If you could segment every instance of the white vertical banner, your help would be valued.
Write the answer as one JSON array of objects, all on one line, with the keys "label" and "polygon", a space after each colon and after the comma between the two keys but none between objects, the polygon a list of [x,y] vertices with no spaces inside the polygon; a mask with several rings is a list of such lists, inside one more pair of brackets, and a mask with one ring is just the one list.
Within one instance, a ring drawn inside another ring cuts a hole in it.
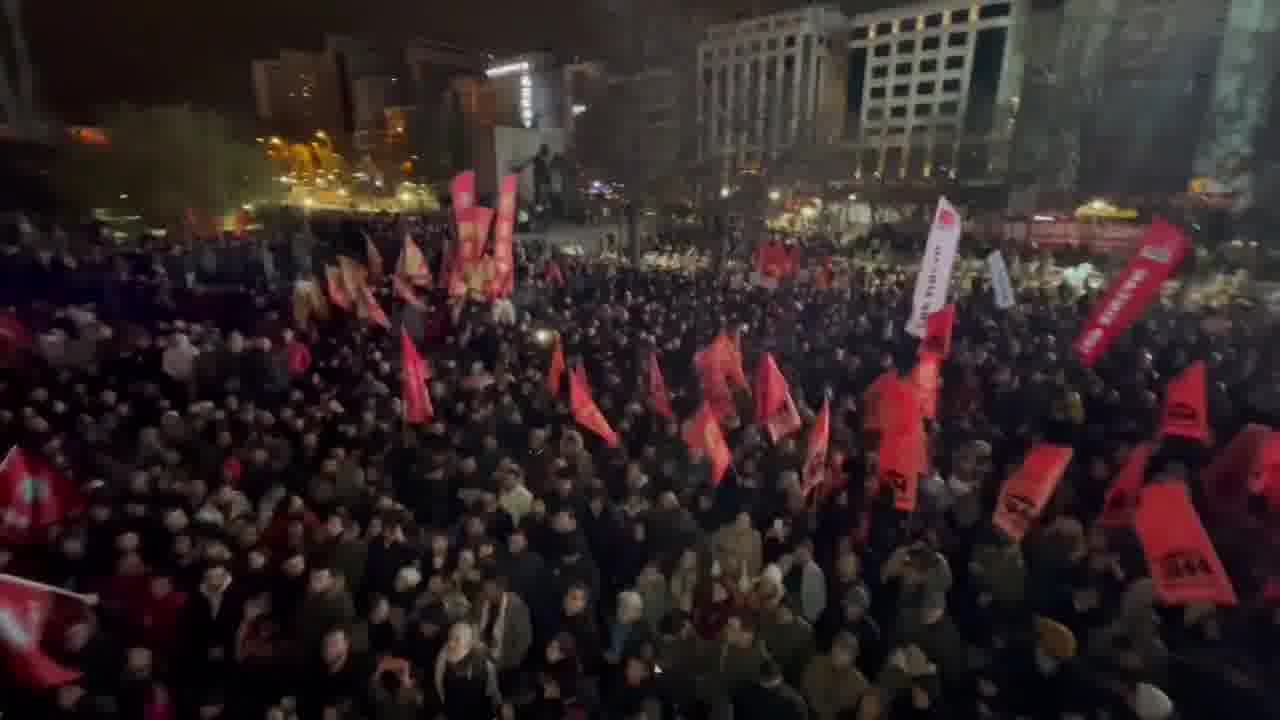
[{"label": "white vertical banner", "polygon": [[905,328],[906,332],[916,337],[922,337],[925,331],[926,319],[929,315],[942,309],[945,305],[952,268],[956,257],[961,230],[961,218],[945,197],[940,197],[928,238],[914,292],[911,313]]},{"label": "white vertical banner", "polygon": [[1015,305],[1016,301],[1008,269],[1000,250],[995,250],[988,256],[987,261],[995,306],[1000,309],[1007,309]]}]

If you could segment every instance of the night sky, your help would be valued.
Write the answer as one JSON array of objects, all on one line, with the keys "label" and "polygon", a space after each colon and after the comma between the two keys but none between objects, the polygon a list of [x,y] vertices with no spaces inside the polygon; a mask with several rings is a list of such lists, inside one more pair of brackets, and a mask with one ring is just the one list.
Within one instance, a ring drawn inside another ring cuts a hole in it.
[{"label": "night sky", "polygon": [[[545,48],[591,56],[607,51],[609,39],[603,20],[609,7],[635,2],[645,12],[657,12],[662,0],[34,0],[26,3],[25,22],[38,77],[39,101],[68,122],[94,121],[98,109],[124,101],[139,103],[191,102],[243,113],[251,112],[250,60],[275,55],[280,48],[320,49],[326,31],[363,35],[394,43],[413,35],[497,52]],[[803,0],[696,0],[732,13],[746,13],[804,4]],[[690,0],[664,0],[668,7],[678,8],[693,4]]]}]

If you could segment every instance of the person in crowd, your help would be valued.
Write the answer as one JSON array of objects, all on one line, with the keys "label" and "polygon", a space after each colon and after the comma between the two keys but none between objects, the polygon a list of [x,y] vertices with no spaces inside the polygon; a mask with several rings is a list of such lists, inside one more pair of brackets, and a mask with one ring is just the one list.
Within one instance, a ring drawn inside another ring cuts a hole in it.
[{"label": "person in crowd", "polygon": [[[535,240],[517,247],[516,304],[450,296],[446,283],[416,287],[413,301],[370,273],[367,289],[392,322],[388,330],[331,300],[309,268],[364,265],[369,242],[392,258],[407,236],[421,244],[435,273],[444,263],[448,224],[379,215],[360,218],[316,212],[305,230],[282,227],[279,243],[107,246],[75,236],[61,256],[20,235],[0,236],[0,434],[11,453],[1,469],[0,567],[0,663],[0,715],[26,718],[356,720],[535,720],[908,719],[1075,720],[1192,718],[1241,707],[1257,717],[1280,717],[1273,682],[1280,655],[1280,572],[1274,497],[1242,487],[1239,508],[1223,510],[1204,486],[1231,437],[1250,426],[1280,427],[1275,324],[1262,312],[1159,301],[1091,368],[1078,362],[1071,344],[1093,298],[1031,284],[1033,260],[1006,253],[1019,284],[1016,308],[997,309],[965,237],[950,290],[957,317],[925,441],[917,510],[900,511],[879,466],[889,403],[918,401],[912,378],[920,340],[903,332],[916,272],[859,255],[838,262],[822,288],[793,274],[770,289],[704,269],[670,271],[563,255]],[[1184,482],[1237,587],[1238,605],[1173,604],[1157,590],[1131,523],[1101,522],[1109,489],[1135,448],[1154,441],[1142,483]],[[990,522],[1002,487],[1038,440],[1070,446],[1074,454],[1050,500],[1019,539]],[[710,387],[705,352],[722,332],[746,372],[770,352],[788,382],[800,425],[782,435],[752,412],[760,388]],[[1212,438],[1207,447],[1158,434],[1167,383],[1196,359],[1206,362]],[[427,358],[429,419],[410,423],[402,376],[404,336]],[[721,477],[688,428],[703,407],[717,417],[731,458]],[[822,480],[811,488],[807,440],[829,396],[829,442]],[[10,576],[60,589],[47,613],[21,614]],[[579,371],[617,440],[601,438],[570,390]],[[666,396],[653,392],[652,359],[663,374]],[[799,262],[825,244],[793,244]]]}]

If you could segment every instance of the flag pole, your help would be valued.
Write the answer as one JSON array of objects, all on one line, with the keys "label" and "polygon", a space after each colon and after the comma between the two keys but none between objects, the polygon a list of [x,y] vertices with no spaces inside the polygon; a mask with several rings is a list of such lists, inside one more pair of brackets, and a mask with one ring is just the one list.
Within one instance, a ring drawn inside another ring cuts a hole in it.
[{"label": "flag pole", "polygon": [[75,600],[84,604],[92,606],[96,605],[99,599],[97,594],[87,593],[77,593],[63,588],[22,577],[4,573],[0,573],[0,583],[7,583],[37,590],[45,591]]}]

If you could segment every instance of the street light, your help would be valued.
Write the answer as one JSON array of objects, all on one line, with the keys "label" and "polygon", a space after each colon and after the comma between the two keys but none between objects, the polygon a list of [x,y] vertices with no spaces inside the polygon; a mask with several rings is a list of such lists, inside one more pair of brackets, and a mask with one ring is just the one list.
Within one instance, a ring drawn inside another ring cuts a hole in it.
[{"label": "street light", "polygon": [[720,191],[720,198],[728,198],[731,194],[731,188],[728,186],[723,186]]}]

